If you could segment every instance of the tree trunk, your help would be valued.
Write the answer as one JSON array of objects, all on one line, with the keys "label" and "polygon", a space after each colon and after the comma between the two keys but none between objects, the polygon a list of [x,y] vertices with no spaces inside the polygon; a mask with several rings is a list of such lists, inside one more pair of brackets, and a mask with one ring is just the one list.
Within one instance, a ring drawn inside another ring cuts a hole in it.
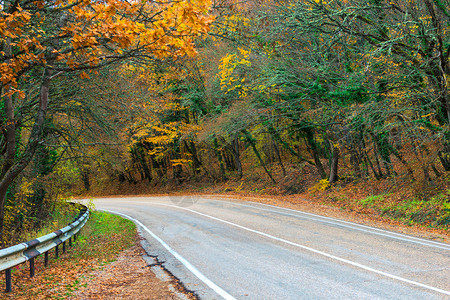
[{"label": "tree trunk", "polygon": [[193,170],[194,174],[198,174],[200,172],[201,164],[201,163],[198,157],[196,147],[194,142],[192,141],[190,141],[190,147],[188,144],[186,141],[187,140],[183,140],[185,146],[188,151],[192,156],[193,166]]},{"label": "tree trunk", "polygon": [[142,146],[138,146],[140,147],[136,150],[138,151],[139,162],[144,173],[146,179],[150,182],[152,181],[152,172],[151,167],[147,162],[146,156],[144,153],[144,149]]},{"label": "tree trunk", "polygon": [[361,161],[360,158],[359,153],[350,145],[350,147],[352,147],[349,151],[350,151],[350,161],[352,165],[355,172],[356,178],[361,178],[362,176],[362,172],[360,166]]},{"label": "tree trunk", "polygon": [[[172,167],[173,177],[173,178],[177,183],[178,185],[181,181],[182,175],[182,165],[178,164],[177,164],[174,166],[172,162],[169,159],[170,166]],[[173,151],[172,152],[173,158],[177,160],[181,159],[181,151],[179,142],[175,142],[172,147]]]},{"label": "tree trunk", "polygon": [[153,169],[157,172],[156,173],[159,178],[160,181],[164,176],[164,174],[162,170],[162,166],[158,163],[153,155],[149,157],[151,158],[150,159],[152,164]]},{"label": "tree trunk", "polygon": [[241,163],[240,159],[239,140],[239,134],[236,134],[233,140],[232,141],[232,147],[234,156],[234,160],[236,165],[236,169],[238,170],[239,179],[243,177],[243,172]]},{"label": "tree trunk", "polygon": [[[8,85],[5,89],[4,103],[4,107],[6,119],[6,152],[1,173],[0,178],[3,179],[7,171],[10,169],[14,162],[15,153],[16,149],[16,122],[14,114],[15,106],[14,108],[13,96],[9,94],[11,91],[11,87]],[[5,55],[10,56],[11,54],[10,38],[7,39],[7,44],[5,47]]]},{"label": "tree trunk", "polygon": [[426,165],[423,165],[422,168],[424,176],[424,183],[431,182],[432,182],[428,168]]},{"label": "tree trunk", "polygon": [[235,169],[234,157],[232,149],[230,149],[228,145],[224,149],[223,154],[225,155],[223,155],[226,167],[229,171],[234,171]]},{"label": "tree trunk", "polygon": [[399,160],[406,168],[408,173],[412,180],[415,180],[413,171],[412,169],[406,161],[398,150],[394,150],[396,151],[393,151],[394,156],[396,156]]},{"label": "tree trunk", "polygon": [[[442,110],[446,119],[445,124],[448,125],[450,121],[450,102],[448,92],[448,85],[447,76],[449,72],[448,51],[449,53],[448,45],[445,45],[445,40],[442,38],[445,37],[445,30],[443,29],[441,24],[445,24],[444,20],[439,20],[439,17],[435,10],[434,4],[429,0],[423,0],[428,10],[433,25],[436,32],[437,43],[436,47],[437,53],[436,57],[439,60],[432,61],[434,77],[435,77],[437,81],[438,101],[440,102]],[[448,13],[444,13],[448,16]]]},{"label": "tree trunk", "polygon": [[82,168],[81,173],[83,183],[86,191],[89,191],[90,189],[90,185],[89,170],[85,168]]},{"label": "tree trunk", "polygon": [[315,142],[313,133],[311,129],[306,129],[306,140],[309,147],[311,149],[312,155],[314,159],[314,164],[316,167],[318,172],[322,179],[328,178],[327,177],[327,176],[323,166],[320,160],[318,149],[316,142]]},{"label": "tree trunk", "polygon": [[[0,179],[0,238],[2,246],[4,246],[4,209],[6,200],[6,196],[8,188],[14,180],[24,169],[31,161],[41,140],[44,122],[48,107],[49,98],[48,97],[49,94],[50,74],[47,68],[44,71],[40,92],[40,98],[38,110],[36,114],[35,121],[30,133],[27,144],[20,158],[14,163],[16,143],[15,137],[16,133],[14,113],[14,105],[11,97],[4,97],[5,105],[5,112],[7,119],[7,139],[8,145],[7,156],[8,160],[4,165]],[[11,160],[11,152],[13,156]]]},{"label": "tree trunk", "polygon": [[223,160],[221,153],[219,150],[218,142],[216,137],[214,135],[213,142],[214,150],[217,156],[220,168],[221,176],[221,177],[223,181],[227,180],[224,167]]},{"label": "tree trunk", "polygon": [[391,176],[391,172],[394,173],[393,167],[392,164],[390,157],[391,149],[393,149],[393,147],[392,147],[387,139],[386,135],[380,134],[378,134],[375,138],[375,140],[377,144],[377,148],[383,163],[384,167],[386,171],[386,177],[390,177]]},{"label": "tree trunk", "polygon": [[450,171],[450,150],[448,145],[445,145],[443,151],[439,151],[438,154],[439,159],[445,171]]},{"label": "tree trunk", "polygon": [[435,174],[436,178],[440,178],[441,176],[441,174],[437,169],[434,163],[431,163],[431,167],[433,171]]},{"label": "tree trunk", "polygon": [[334,145],[333,143],[329,143],[332,145],[332,157],[330,167],[330,172],[329,179],[328,179],[330,183],[333,183],[337,181],[339,177],[338,176],[338,170],[339,152],[339,145]]},{"label": "tree trunk", "polygon": [[278,142],[287,150],[294,156],[298,158],[299,160],[304,161],[311,165],[315,165],[316,164],[309,159],[308,159],[302,156],[301,156],[299,152],[298,153],[291,147],[290,147],[288,143],[281,139],[281,138],[278,132],[271,126],[268,129],[273,139]]},{"label": "tree trunk", "polygon": [[250,133],[246,130],[243,131],[243,132],[248,142],[251,146],[260,163],[271,180],[275,185],[276,183],[276,182],[272,176],[272,175],[266,167],[264,161],[263,161],[259,152],[256,147],[256,145]]},{"label": "tree trunk", "polygon": [[366,151],[364,151],[364,155],[363,158],[366,162],[366,163],[370,168],[374,174],[375,178],[378,180],[382,178],[382,176],[376,172],[375,168],[372,163]]},{"label": "tree trunk", "polygon": [[378,155],[377,144],[373,138],[373,142],[374,148],[373,147],[374,153],[374,154],[377,170],[378,168],[378,173],[380,178],[384,178],[384,175],[381,168],[380,161]]},{"label": "tree trunk", "polygon": [[283,176],[284,177],[286,177],[287,174],[281,158],[280,152],[278,147],[275,142],[274,140],[273,142],[273,146],[276,157],[282,170]]}]

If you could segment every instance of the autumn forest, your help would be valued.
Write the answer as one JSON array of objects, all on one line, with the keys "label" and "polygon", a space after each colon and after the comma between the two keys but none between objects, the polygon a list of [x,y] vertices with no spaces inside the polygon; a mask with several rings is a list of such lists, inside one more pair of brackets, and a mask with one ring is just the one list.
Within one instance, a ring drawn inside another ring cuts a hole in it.
[{"label": "autumn forest", "polygon": [[[373,209],[380,214],[401,214],[408,221],[446,229],[450,223],[450,62],[450,0],[299,0],[295,1],[259,0],[238,1],[230,0],[131,1],[119,0],[1,0],[0,5],[0,85],[1,91],[0,114],[0,235],[3,245],[16,241],[22,232],[41,225],[69,196],[136,193],[161,193],[182,189],[186,191],[245,192],[284,195],[308,193],[331,202],[356,201],[365,209]],[[364,191],[353,200],[349,194]]]}]

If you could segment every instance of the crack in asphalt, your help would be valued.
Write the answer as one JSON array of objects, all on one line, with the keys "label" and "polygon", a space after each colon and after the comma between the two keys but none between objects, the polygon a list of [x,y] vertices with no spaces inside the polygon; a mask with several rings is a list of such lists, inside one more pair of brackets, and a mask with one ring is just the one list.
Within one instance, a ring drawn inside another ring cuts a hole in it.
[{"label": "crack in asphalt", "polygon": [[[175,290],[185,295],[190,295],[193,299],[200,300],[199,295],[194,291],[186,287],[183,282],[170,271],[164,265],[167,261],[161,261],[158,256],[150,254],[147,250],[147,245],[143,244],[148,241],[142,237],[141,233],[139,231],[140,243],[144,251],[146,256],[152,259],[155,263],[147,263],[147,266],[151,268],[154,273],[153,267],[158,267],[165,273],[170,277],[170,281],[175,283]],[[145,258],[143,259],[147,262]]]}]

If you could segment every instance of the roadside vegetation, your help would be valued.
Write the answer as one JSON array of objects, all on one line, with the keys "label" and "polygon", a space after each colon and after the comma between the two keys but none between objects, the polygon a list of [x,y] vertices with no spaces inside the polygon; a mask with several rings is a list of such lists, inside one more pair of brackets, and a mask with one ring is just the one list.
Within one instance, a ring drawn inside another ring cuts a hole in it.
[{"label": "roadside vegetation", "polygon": [[358,193],[351,191],[359,186],[350,185],[340,189],[335,188],[325,192],[310,195],[311,198],[319,201],[324,204],[338,207],[344,210],[355,212],[361,215],[375,216],[383,219],[396,221],[403,225],[422,227],[439,230],[443,233],[448,235],[449,231],[450,217],[450,189],[425,196],[416,195],[411,188],[404,188],[400,190],[393,189],[394,192],[386,192],[378,191],[375,195],[365,187],[361,186]]},{"label": "roadside vegetation", "polygon": [[73,222],[74,219],[78,216],[79,212],[79,207],[65,201],[54,202],[55,207],[51,210],[49,210],[49,216],[40,222],[40,226],[20,228],[16,228],[14,233],[14,229],[10,232],[10,236],[11,236],[13,240],[23,242],[28,241],[47,234],[51,233],[64,227]]},{"label": "roadside vegetation", "polygon": [[[76,242],[72,247],[68,247],[65,253],[60,252],[59,259],[54,259],[54,253],[50,253],[49,266],[44,268],[43,256],[36,259],[36,274],[34,278],[29,278],[29,271],[28,264],[22,265],[12,271],[13,292],[8,294],[2,293],[5,299],[67,299],[71,297],[76,298],[76,292],[89,281],[92,271],[101,269],[105,265],[114,261],[120,252],[129,248],[136,243],[136,229],[134,224],[130,221],[114,215],[96,211],[92,211],[88,221],[82,230]],[[4,276],[0,280],[0,286],[4,286]]]}]

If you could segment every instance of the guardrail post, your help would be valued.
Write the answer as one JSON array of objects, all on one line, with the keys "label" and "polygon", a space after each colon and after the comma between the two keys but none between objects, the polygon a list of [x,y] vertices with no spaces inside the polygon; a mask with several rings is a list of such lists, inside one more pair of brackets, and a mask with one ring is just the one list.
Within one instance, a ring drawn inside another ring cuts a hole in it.
[{"label": "guardrail post", "polygon": [[56,245],[55,250],[55,258],[58,258],[59,256],[59,245]]},{"label": "guardrail post", "polygon": [[35,273],[35,258],[32,258],[29,260],[30,264],[30,277],[34,277]]},{"label": "guardrail post", "polygon": [[64,240],[63,244],[62,249],[63,247],[63,253],[65,253],[66,249],[66,243]]},{"label": "guardrail post", "polygon": [[48,265],[48,260],[49,262],[48,257],[48,251],[44,253],[44,264],[46,268]]},{"label": "guardrail post", "polygon": [[69,240],[69,246],[72,247],[72,237],[70,237]]},{"label": "guardrail post", "polygon": [[8,293],[12,291],[12,284],[11,273],[11,269],[7,269],[5,270],[6,292]]}]

